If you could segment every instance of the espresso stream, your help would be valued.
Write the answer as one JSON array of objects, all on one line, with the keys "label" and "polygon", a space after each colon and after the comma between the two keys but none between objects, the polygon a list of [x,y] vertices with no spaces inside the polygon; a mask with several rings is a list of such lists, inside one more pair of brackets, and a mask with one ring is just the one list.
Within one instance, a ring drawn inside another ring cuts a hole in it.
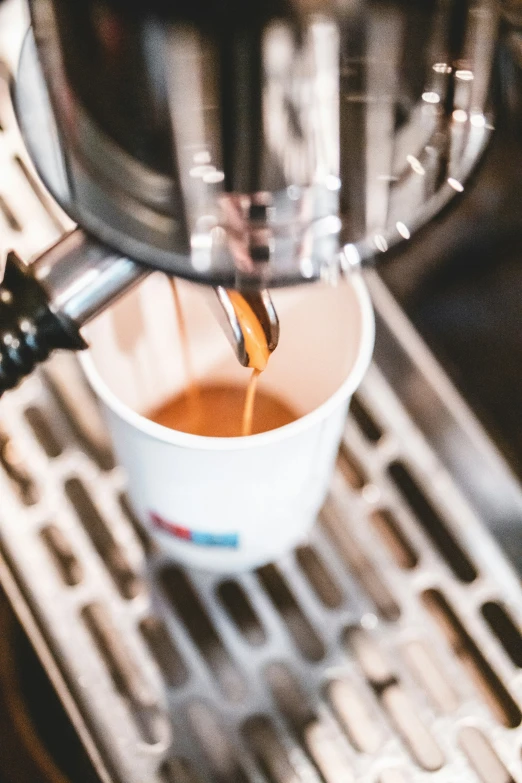
[{"label": "espresso stream", "polygon": [[187,389],[168,400],[158,408],[148,414],[148,418],[161,425],[183,432],[211,437],[234,437],[255,434],[278,428],[296,420],[297,416],[288,405],[273,395],[257,388],[259,376],[266,367],[270,353],[265,335],[257,318],[248,304],[238,292],[230,291],[229,296],[241,325],[252,372],[246,389],[238,385],[219,383],[202,384],[196,381],[190,354],[185,318],[175,280],[170,280],[178,328],[182,345],[182,353],[187,382]]}]

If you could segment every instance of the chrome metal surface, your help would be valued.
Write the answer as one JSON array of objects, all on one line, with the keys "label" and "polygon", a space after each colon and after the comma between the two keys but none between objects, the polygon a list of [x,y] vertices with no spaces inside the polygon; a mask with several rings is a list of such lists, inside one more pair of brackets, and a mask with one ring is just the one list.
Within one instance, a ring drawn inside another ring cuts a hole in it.
[{"label": "chrome metal surface", "polygon": [[[490,440],[484,438],[483,429],[436,360],[426,349],[425,345],[402,310],[384,287],[379,287],[383,308],[388,313],[387,328],[379,328],[380,338],[376,345],[375,360],[396,392],[409,415],[434,449],[446,468],[457,481],[467,499],[486,522],[489,528],[519,572],[522,573],[522,501],[518,482]],[[429,384],[418,379],[423,378],[429,379]],[[381,315],[377,312],[378,329]]]},{"label": "chrome metal surface", "polygon": [[[25,139],[42,177],[55,197],[82,227],[123,254],[175,275],[236,288],[239,278],[261,288],[320,277],[356,256],[367,259],[406,239],[465,188],[465,182],[484,149],[493,128],[489,91],[497,31],[498,4],[493,0],[480,0],[465,6],[442,2],[418,5],[414,13],[404,0],[387,3],[262,3],[194,4],[135,3],[133,13],[113,0],[67,4],[52,0],[31,0],[39,61],[30,35],[26,41],[17,80],[16,101]],[[39,60],[52,95],[47,95]]]},{"label": "chrome metal surface", "polygon": [[[522,593],[519,580],[486,527],[495,508],[495,533],[522,516],[522,493],[511,473],[377,278],[368,278],[378,316],[376,360],[352,405],[328,502],[308,541],[273,565],[232,578],[182,570],[165,564],[130,512],[124,499],[125,477],[112,460],[105,427],[73,357],[56,355],[44,374],[31,378],[0,401],[0,578],[104,783],[224,783],[416,783],[509,783],[522,781]],[[0,157],[5,175],[0,183],[2,236],[27,259],[70,227],[31,172],[14,122],[4,72],[0,69]],[[0,6],[0,52],[8,52],[11,39],[5,32],[11,5]],[[150,596],[145,578],[147,570],[154,588]]]},{"label": "chrome metal surface", "polygon": [[[225,288],[218,286],[215,291],[218,304],[212,307],[214,313],[229,341],[240,363],[244,366],[250,366],[250,358],[247,352],[245,339],[243,331],[246,325],[239,319],[238,314],[231,300],[229,292]],[[268,349],[271,353],[277,347],[279,336],[279,321],[270,295],[267,290],[255,291],[242,292],[242,297],[255,314],[264,332]]]},{"label": "chrome metal surface", "polygon": [[[347,425],[330,497],[317,527],[299,550],[256,572],[222,578],[199,572],[186,573],[164,562],[130,514],[123,498],[125,476],[112,464],[94,403],[71,356],[51,361],[47,377],[32,378],[1,402],[0,423],[12,447],[0,471],[2,579],[23,589],[24,604],[45,639],[66,697],[70,698],[109,779],[131,781],[320,781],[457,780],[490,782],[520,780],[522,599],[519,582],[487,531],[378,368],[373,366],[356,400]],[[382,319],[380,334],[387,328],[386,294],[375,280],[371,287]],[[154,588],[152,603],[144,582],[146,556]],[[20,479],[8,466],[21,460],[29,473]],[[416,376],[419,392],[430,387],[420,370]],[[484,454],[490,448],[482,435]]]},{"label": "chrome metal surface", "polygon": [[40,256],[31,266],[33,276],[38,280],[46,292],[48,300],[53,311],[70,319],[77,327],[81,327],[149,274],[148,269],[116,253],[87,235],[79,228],[67,235]]}]

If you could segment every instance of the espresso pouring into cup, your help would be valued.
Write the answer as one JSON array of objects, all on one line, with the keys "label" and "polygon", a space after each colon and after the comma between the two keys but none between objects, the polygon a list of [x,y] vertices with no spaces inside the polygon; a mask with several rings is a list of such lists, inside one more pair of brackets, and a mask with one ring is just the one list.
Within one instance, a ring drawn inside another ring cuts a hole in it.
[{"label": "espresso pouring into cup", "polygon": [[[55,348],[84,349],[83,327],[108,308],[116,299],[156,270],[214,286],[239,361],[247,354],[227,290],[238,289],[262,324],[255,297],[271,322],[265,289],[348,274],[339,291],[357,291],[354,313],[366,312],[357,266],[411,235],[463,188],[490,135],[489,85],[497,25],[497,5],[491,0],[468,5],[394,2],[334,3],[175,3],[108,0],[31,0],[32,29],[23,48],[16,88],[18,121],[37,170],[59,204],[81,227],[26,267],[10,255],[0,294],[0,392],[13,386]],[[300,330],[285,332],[283,313],[276,302],[284,342],[294,342],[291,353],[278,347],[258,385],[285,400],[285,388],[300,419],[278,429],[244,438],[215,438],[224,452],[275,448],[278,440],[288,445],[327,418],[333,405],[353,392],[353,374],[342,362],[347,350],[323,324],[338,325],[343,341],[350,331],[335,307],[312,317],[316,288],[299,293],[310,300]],[[135,479],[135,501],[144,518],[151,516],[143,504],[157,478],[149,475],[145,459],[152,442],[186,448],[187,484],[196,465],[194,436],[183,433],[166,436],[160,425],[134,418],[165,402],[165,394],[183,390],[156,373],[173,353],[161,335],[162,319],[156,302],[146,322],[148,357],[143,355],[134,399],[131,378],[121,369],[129,387],[106,399],[122,419],[111,418],[116,443],[129,442],[120,455]],[[309,445],[282,465],[278,449],[266,468],[275,488],[285,475],[288,493],[299,488],[308,499],[302,518],[308,520],[325,481],[302,485],[295,476],[308,476]],[[307,378],[292,362],[300,356],[303,367],[327,362],[332,351],[341,365],[334,379],[329,370]],[[323,465],[312,470],[326,478],[341,425],[338,418],[335,432],[316,444],[317,461],[322,460],[322,443],[331,443]],[[220,364],[211,339],[195,353],[202,374]],[[109,385],[116,381],[95,349],[97,370]],[[168,519],[168,498],[158,488],[159,518]],[[105,400],[104,386],[86,358],[93,382]],[[214,513],[218,538],[231,524]],[[229,382],[244,370],[236,363],[223,378]],[[136,443],[121,421],[143,433]],[[364,356],[371,341],[367,327],[361,345]],[[244,467],[239,457],[230,474],[242,475]],[[208,520],[216,510],[210,506],[196,521]],[[305,405],[310,389],[323,392]],[[284,528],[279,511],[271,516]],[[161,476],[167,488],[171,473]]]},{"label": "espresso pouring into cup", "polygon": [[[170,280],[187,384],[187,388],[180,395],[163,403],[159,409],[149,413],[149,418],[165,426],[194,434],[227,437],[252,435],[252,429],[257,383],[260,373],[266,368],[270,354],[277,344],[279,336],[279,325],[271,299],[266,291],[245,296],[235,291],[218,290],[218,295],[225,317],[229,319],[227,332],[232,335],[234,348],[242,364],[252,368],[245,395],[242,389],[229,386],[202,386],[195,381],[185,319],[176,281]],[[270,399],[265,394],[258,400],[262,407],[257,416],[256,431],[266,431],[290,422],[295,418],[291,411],[274,398]],[[241,423],[238,414],[240,408],[244,408]]]},{"label": "espresso pouring into cup", "polygon": [[[306,536],[326,495],[350,398],[369,364],[373,346],[374,324],[370,300],[362,278],[358,275],[334,288],[325,284],[274,291],[273,298],[280,320],[280,341],[260,378],[258,409],[280,426],[245,437],[240,434],[246,386],[253,370],[240,366],[222,330],[216,328],[215,319],[201,288],[185,283],[178,284],[195,383],[205,404],[206,389],[225,398],[225,413],[235,415],[236,436],[219,429],[211,436],[183,431],[179,423],[192,417],[179,328],[169,283],[161,274],[150,278],[89,326],[90,351],[82,357],[88,379],[103,403],[116,452],[129,477],[129,496],[139,517],[165,554],[189,566],[224,571],[254,567],[276,558]],[[132,344],[120,339],[139,312],[140,329]],[[173,413],[172,401],[177,401],[177,429],[162,426]],[[202,416],[215,425],[220,413],[216,405],[213,411],[204,407]]]},{"label": "espresso pouring into cup", "polygon": [[395,2],[287,2],[176,3],[109,0],[30,0],[32,28],[25,41],[15,85],[16,110],[27,147],[43,181],[67,214],[81,226],[26,268],[11,256],[7,263],[0,306],[0,392],[13,386],[56,348],[83,348],[82,327],[152,270],[246,293],[313,280],[350,269],[408,238],[459,193],[485,147],[492,129],[489,87],[498,29],[498,3],[486,0],[469,5]]}]

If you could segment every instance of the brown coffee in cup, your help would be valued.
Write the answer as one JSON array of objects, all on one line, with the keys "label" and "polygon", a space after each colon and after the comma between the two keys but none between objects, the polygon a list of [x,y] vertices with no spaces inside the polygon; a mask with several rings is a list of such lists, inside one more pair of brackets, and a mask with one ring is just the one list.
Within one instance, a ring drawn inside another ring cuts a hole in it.
[{"label": "brown coffee in cup", "polygon": [[[197,400],[187,390],[167,401],[160,407],[150,413],[147,418],[161,425],[183,432],[211,437],[235,437],[243,435],[243,417],[246,391],[244,387],[224,384],[198,385]],[[282,401],[275,396],[258,388],[255,399],[250,434],[260,433],[281,427],[297,419],[297,415]]]},{"label": "brown coffee in cup", "polygon": [[234,437],[255,434],[275,429],[296,420],[298,416],[283,402],[273,395],[257,389],[259,376],[266,366],[270,353],[264,333],[253,311],[241,295],[234,291],[228,292],[243,331],[252,374],[246,387],[223,384],[200,384],[195,377],[191,360],[185,319],[175,280],[171,279],[171,286],[179,334],[181,340],[187,387],[183,392],[169,399],[147,415],[149,419],[163,426],[182,432],[210,437]]}]

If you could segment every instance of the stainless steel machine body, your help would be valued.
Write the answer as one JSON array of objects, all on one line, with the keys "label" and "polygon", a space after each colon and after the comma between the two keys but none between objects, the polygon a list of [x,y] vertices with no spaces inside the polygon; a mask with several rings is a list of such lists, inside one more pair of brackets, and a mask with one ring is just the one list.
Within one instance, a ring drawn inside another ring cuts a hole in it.
[{"label": "stainless steel machine body", "polygon": [[[0,311],[0,389],[10,388],[56,348],[80,348],[79,327],[144,275],[143,266],[217,286],[255,290],[325,277],[330,279],[406,240],[463,189],[490,136],[492,119],[490,93],[499,19],[496,1],[407,3],[272,0],[268,2],[186,2],[99,0],[31,0],[32,28],[25,41],[16,77],[16,108],[25,141],[45,185],[80,228],[78,235],[57,246],[29,270],[9,259]],[[238,325],[226,323],[239,359],[248,362],[235,337]],[[266,295],[255,300],[260,310]]]},{"label": "stainless steel machine body", "polygon": [[[103,781],[180,783],[236,781],[258,783],[412,783],[416,781],[503,783],[521,782],[522,698],[522,593],[519,580],[494,540],[522,522],[522,492],[510,472],[378,279],[369,277],[378,320],[376,360],[358,394],[348,420],[328,503],[309,540],[295,552],[256,572],[222,577],[182,570],[163,562],[131,515],[124,499],[125,477],[113,463],[97,409],[72,356],[55,356],[45,371],[3,397],[0,408],[0,578]],[[0,158],[5,176],[0,183],[0,222],[10,245],[26,260],[68,228],[68,220],[39,184],[21,142],[10,103],[6,67],[2,64],[0,84]],[[0,10],[0,52],[8,66],[13,62],[15,1]],[[153,593],[152,600],[144,576],[147,556]]]},{"label": "stainless steel machine body", "polygon": [[175,275],[235,288],[282,285],[306,280],[383,251],[412,234],[461,189],[491,132],[490,84],[498,27],[498,7],[492,0],[477,0],[471,4],[427,2],[414,7],[400,0],[393,3],[272,0],[268,2],[150,2],[32,0],[33,37],[27,38],[19,67],[16,103],[24,137],[41,176],[64,209],[86,230],[130,258]]}]

